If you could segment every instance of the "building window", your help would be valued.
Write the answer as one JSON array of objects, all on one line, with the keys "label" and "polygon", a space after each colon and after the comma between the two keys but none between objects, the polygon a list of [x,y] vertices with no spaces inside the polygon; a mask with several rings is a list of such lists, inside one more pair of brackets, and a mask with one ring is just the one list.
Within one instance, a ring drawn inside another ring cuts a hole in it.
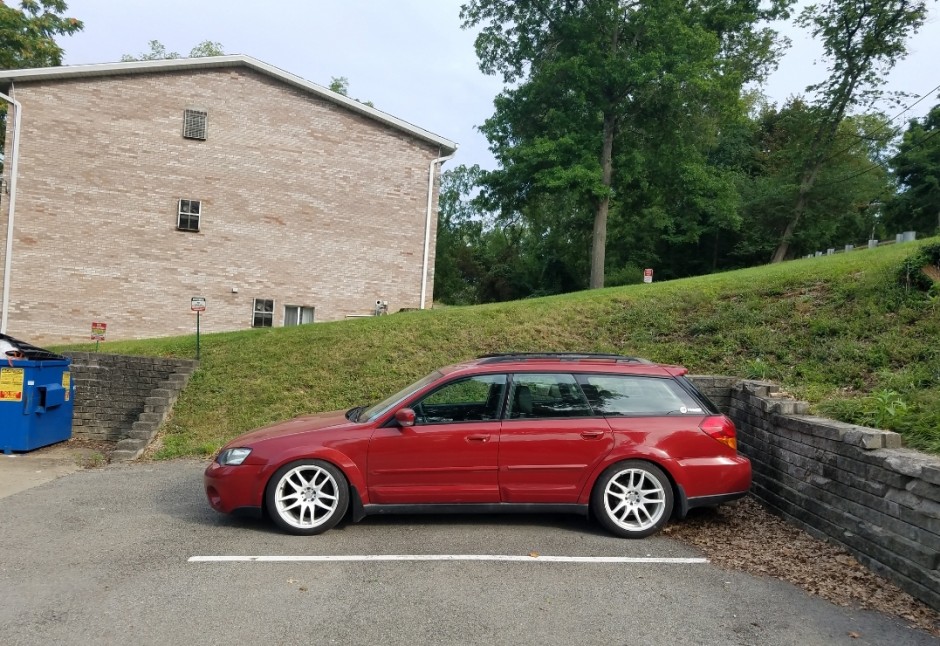
[{"label": "building window", "polygon": [[187,231],[198,232],[200,226],[201,202],[197,200],[180,199],[178,209],[178,221],[177,228],[182,231]]},{"label": "building window", "polygon": [[253,316],[252,327],[273,327],[274,299],[254,299]]},{"label": "building window", "polygon": [[207,140],[207,112],[199,110],[189,109],[184,110],[183,138],[202,140]]},{"label": "building window", "polygon": [[313,323],[314,319],[314,308],[306,306],[285,305],[284,326],[289,326]]}]

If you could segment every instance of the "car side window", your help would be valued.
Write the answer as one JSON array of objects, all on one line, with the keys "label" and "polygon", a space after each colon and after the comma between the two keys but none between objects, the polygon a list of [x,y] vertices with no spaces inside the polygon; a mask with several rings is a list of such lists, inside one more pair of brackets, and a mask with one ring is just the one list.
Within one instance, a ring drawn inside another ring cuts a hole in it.
[{"label": "car side window", "polygon": [[506,375],[483,375],[461,379],[448,383],[424,397],[412,406],[416,415],[416,424],[421,425],[454,423],[476,421],[498,420],[507,382]]},{"label": "car side window", "polygon": [[591,405],[598,413],[607,416],[650,416],[670,414],[691,414],[700,415],[706,412],[698,402],[680,386],[670,379],[651,377],[607,375],[580,375],[579,379],[581,386]]},{"label": "car side window", "polygon": [[512,389],[509,400],[508,419],[527,419],[592,416],[593,412],[574,377],[570,374],[560,373],[546,373],[542,374],[513,374]]}]

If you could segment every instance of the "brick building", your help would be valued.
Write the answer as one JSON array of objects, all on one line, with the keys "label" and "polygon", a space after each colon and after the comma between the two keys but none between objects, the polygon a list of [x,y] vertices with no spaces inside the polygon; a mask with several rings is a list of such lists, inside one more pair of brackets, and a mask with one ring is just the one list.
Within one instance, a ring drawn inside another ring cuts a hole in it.
[{"label": "brick building", "polygon": [[[32,342],[55,343],[87,339],[93,320],[108,323],[108,340],[193,333],[190,297],[203,296],[209,302],[201,323],[205,332],[334,320],[373,312],[377,300],[388,301],[389,312],[429,304],[433,290],[433,256],[437,207],[436,182],[442,160],[457,149],[453,142],[244,55],[50,68],[0,72],[0,90],[22,104],[6,333]],[[9,120],[4,178],[9,186],[12,168],[13,118]],[[0,214],[0,240],[7,242],[10,196],[4,193]],[[0,244],[0,278],[8,262]]]}]

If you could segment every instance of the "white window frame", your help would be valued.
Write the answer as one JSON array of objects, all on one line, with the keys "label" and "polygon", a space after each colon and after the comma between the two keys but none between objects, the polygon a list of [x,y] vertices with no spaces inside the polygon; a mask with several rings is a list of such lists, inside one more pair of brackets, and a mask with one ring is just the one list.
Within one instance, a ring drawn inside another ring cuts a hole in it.
[{"label": "white window frame", "polygon": [[[201,200],[185,199],[178,199],[178,211],[177,230],[188,232],[198,233],[201,229]],[[195,218],[195,229],[190,226],[184,227],[183,222],[184,217],[191,222]],[[184,202],[189,206],[189,210],[184,213]],[[196,212],[192,213],[192,205],[196,204]]]},{"label": "white window frame", "polygon": [[[284,305],[284,327],[300,325],[312,324],[315,320],[315,307],[302,305]],[[289,310],[296,310],[296,323],[288,323],[289,317]],[[309,311],[310,317],[310,321],[303,321],[305,311]]]},{"label": "white window frame", "polygon": [[[260,298],[253,298],[251,327],[256,328],[274,328],[274,315],[276,303],[274,299]],[[267,325],[257,325],[256,323],[259,313],[262,317],[262,321],[266,314],[270,317],[270,323]],[[271,302],[270,310],[258,310],[258,302],[265,303]]]}]

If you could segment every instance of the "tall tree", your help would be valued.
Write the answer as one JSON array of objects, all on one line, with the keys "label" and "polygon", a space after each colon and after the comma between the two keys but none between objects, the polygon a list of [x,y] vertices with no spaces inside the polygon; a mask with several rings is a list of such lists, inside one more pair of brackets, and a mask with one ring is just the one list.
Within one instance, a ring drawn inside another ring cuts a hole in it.
[{"label": "tall tree", "polygon": [[922,120],[911,120],[896,153],[890,162],[901,191],[887,206],[886,220],[897,230],[914,230],[927,234],[940,233],[940,105],[933,108]]},{"label": "tall tree", "polygon": [[[872,114],[844,118],[833,137],[833,150],[818,173],[817,180],[807,193],[803,226],[795,232],[790,242],[791,251],[800,254],[866,240],[877,221],[881,204],[892,191],[886,168],[879,164],[892,139],[892,130],[885,116]],[[743,163],[744,177],[739,185],[742,198],[742,216],[745,222],[737,236],[733,254],[744,266],[764,262],[779,244],[779,234],[791,218],[793,205],[802,188],[798,181],[820,117],[819,108],[794,98],[781,108],[765,107],[757,117],[750,158]]]},{"label": "tall tree", "polygon": [[[151,40],[148,44],[150,51],[135,56],[127,54],[121,56],[121,62],[127,62],[157,60],[165,60],[178,59],[183,57],[177,52],[171,51],[167,51],[166,47],[158,40]],[[192,48],[187,58],[195,58],[216,56],[220,56],[225,54],[222,43],[207,40],[201,42]]]},{"label": "tall tree", "polygon": [[56,41],[54,37],[74,34],[83,28],[83,22],[64,15],[68,9],[67,3],[62,0],[21,0],[19,9],[9,6],[0,0],[0,69],[16,69],[36,67],[58,66],[62,64],[63,51]]},{"label": "tall tree", "polygon": [[830,0],[805,7],[798,20],[798,24],[811,30],[813,36],[822,41],[824,53],[829,62],[829,75],[826,80],[807,89],[816,94],[817,120],[796,180],[798,188],[790,215],[771,260],[779,263],[788,256],[791,240],[806,212],[811,192],[834,149],[833,145],[840,125],[850,110],[855,107],[869,107],[883,96],[882,88],[892,67],[907,54],[906,39],[921,27],[926,17],[926,0]]},{"label": "tall tree", "polygon": [[496,113],[482,128],[503,168],[488,179],[505,204],[517,209],[552,192],[577,196],[577,202],[590,204],[593,212],[590,288],[604,286],[608,216],[620,182],[642,181],[637,167],[654,145],[655,153],[662,152],[661,141],[673,141],[684,132],[691,140],[702,135],[703,117],[715,116],[737,101],[743,84],[760,76],[775,55],[774,33],[757,25],[762,19],[785,15],[792,0],[775,0],[766,4],[726,0],[472,0],[460,8],[464,28],[483,26],[475,44],[481,70],[490,74],[501,73],[506,83],[515,85],[496,98]]}]

